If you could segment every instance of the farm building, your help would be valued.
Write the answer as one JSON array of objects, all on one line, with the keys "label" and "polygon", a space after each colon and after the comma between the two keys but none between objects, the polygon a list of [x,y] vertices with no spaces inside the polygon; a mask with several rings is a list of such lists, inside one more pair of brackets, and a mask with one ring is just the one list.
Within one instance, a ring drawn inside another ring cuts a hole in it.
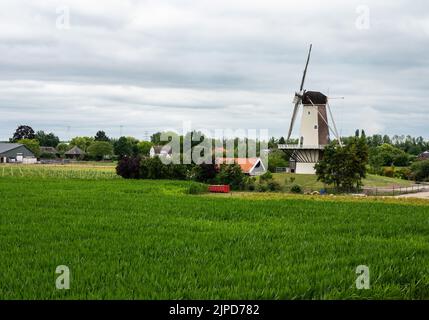
[{"label": "farm building", "polygon": [[426,151],[422,153],[417,157],[417,160],[429,160],[429,151]]},{"label": "farm building", "polygon": [[26,147],[25,145],[16,143],[0,143],[0,163],[36,163],[37,160],[33,152]]},{"label": "farm building", "polygon": [[65,153],[66,158],[73,159],[77,159],[75,160],[81,159],[85,156],[85,152],[80,149],[79,147],[75,146],[73,148],[66,152]]},{"label": "farm building", "polygon": [[171,158],[172,154],[172,150],[171,146],[152,146],[150,150],[150,157],[153,158],[156,156],[164,156],[170,158]]},{"label": "farm building", "polygon": [[261,158],[218,158],[216,159],[216,163],[217,165],[226,164],[230,164],[235,163],[239,165],[244,173],[251,176],[255,176],[264,174],[266,171],[266,169]]}]

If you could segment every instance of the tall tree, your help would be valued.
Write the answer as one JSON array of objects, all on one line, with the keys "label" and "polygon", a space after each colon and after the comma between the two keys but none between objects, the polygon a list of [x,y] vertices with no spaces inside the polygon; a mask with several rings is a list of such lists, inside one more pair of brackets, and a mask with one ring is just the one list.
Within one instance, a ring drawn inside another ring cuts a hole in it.
[{"label": "tall tree", "polygon": [[71,147],[76,146],[78,147],[85,152],[86,152],[88,148],[94,141],[95,140],[91,137],[75,137],[70,141],[70,145]]},{"label": "tall tree", "polygon": [[362,185],[362,180],[366,175],[366,168],[368,161],[368,147],[364,136],[360,137],[356,136],[355,138],[348,142],[349,143],[341,148],[336,141],[327,146],[324,151],[324,155],[321,161],[316,166],[316,173],[319,181],[321,181],[329,185],[333,185],[339,190],[350,191],[354,189],[360,189]]},{"label": "tall tree", "polygon": [[111,156],[113,153],[113,148],[111,144],[109,142],[105,141],[94,141],[88,148],[88,154],[92,157],[99,161],[104,159],[108,156]]},{"label": "tall tree", "polygon": [[100,141],[109,142],[110,140],[110,139],[106,134],[105,132],[100,130],[100,131],[97,132],[94,138],[95,141]]},{"label": "tall tree", "polygon": [[35,133],[33,129],[29,126],[25,125],[20,125],[16,130],[13,136],[10,140],[12,141],[10,142],[17,142],[18,140],[27,139],[35,139]]},{"label": "tall tree", "polygon": [[41,130],[36,133],[35,138],[36,139],[38,140],[40,145],[46,147],[53,147],[55,148],[60,143],[60,139],[53,133],[46,134],[45,132]]}]

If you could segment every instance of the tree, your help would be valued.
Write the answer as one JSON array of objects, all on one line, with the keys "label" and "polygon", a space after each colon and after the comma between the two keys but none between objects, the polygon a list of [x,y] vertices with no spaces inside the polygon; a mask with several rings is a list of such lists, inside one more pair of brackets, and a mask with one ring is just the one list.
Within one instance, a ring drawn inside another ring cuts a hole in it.
[{"label": "tree", "polygon": [[153,144],[151,142],[145,141],[141,141],[137,144],[138,150],[138,154],[142,155],[143,156],[149,156],[150,150],[152,148]]},{"label": "tree", "polygon": [[272,172],[276,172],[276,168],[281,167],[287,167],[289,166],[289,162],[285,159],[285,153],[282,151],[272,151],[268,156],[268,170]]},{"label": "tree", "polygon": [[238,164],[222,164],[220,168],[219,174],[217,175],[217,179],[220,184],[226,184],[230,185],[232,189],[237,190],[243,189],[245,185],[245,180],[246,177],[241,168]]},{"label": "tree", "polygon": [[210,182],[214,181],[218,172],[217,166],[214,164],[201,164],[193,167],[191,172],[191,176],[192,180],[199,182]]},{"label": "tree", "polygon": [[94,139],[94,141],[98,141],[109,142],[110,140],[109,136],[108,138],[105,132],[103,131],[98,131],[95,136]]},{"label": "tree", "polygon": [[60,142],[60,139],[53,133],[46,134],[44,131],[38,131],[35,136],[35,140],[36,138],[38,140],[40,145],[46,147],[51,147],[55,148]]},{"label": "tree", "polygon": [[349,191],[353,189],[360,189],[362,185],[362,180],[366,175],[366,166],[368,162],[368,146],[367,146],[365,137],[356,137],[343,147],[339,146],[337,142],[333,142],[325,148],[323,157],[316,166],[316,172],[318,180],[329,185],[333,185],[339,190]]},{"label": "tree", "polygon": [[370,153],[370,164],[373,166],[375,163],[382,166],[393,166],[391,165],[400,166],[409,166],[409,156],[403,151],[389,144],[386,143],[372,149]]},{"label": "tree", "polygon": [[414,163],[411,167],[412,175],[416,181],[429,181],[429,160],[424,160],[426,161],[419,161]]},{"label": "tree", "polygon": [[108,156],[111,156],[113,153],[113,149],[112,145],[108,142],[104,141],[94,141],[88,148],[88,155],[92,157],[99,161],[105,159],[107,155]]},{"label": "tree", "polygon": [[94,142],[94,139],[91,137],[76,137],[71,140],[69,145],[72,147],[76,146],[78,147],[85,152],[87,152],[88,147]]},{"label": "tree", "polygon": [[36,157],[39,157],[40,155],[40,145],[38,141],[39,140],[31,139],[21,139],[16,142],[25,145],[29,150],[33,152]]},{"label": "tree", "polygon": [[121,137],[116,141],[114,143],[114,154],[118,156],[120,160],[121,159],[126,156],[130,157],[131,156],[136,156],[138,153],[138,149],[137,145],[139,141],[135,139],[130,137]]},{"label": "tree", "polygon": [[118,163],[116,170],[117,174],[126,179],[137,179],[141,178],[140,171],[141,173],[140,166],[140,161],[141,161],[140,157],[123,157]]},{"label": "tree", "polygon": [[12,142],[17,142],[18,140],[27,139],[35,139],[35,133],[33,129],[29,126],[25,125],[20,125],[16,130],[11,141]]},{"label": "tree", "polygon": [[64,155],[64,153],[71,149],[71,146],[69,144],[63,143],[59,143],[56,147],[56,148],[58,152],[61,156],[62,158]]}]

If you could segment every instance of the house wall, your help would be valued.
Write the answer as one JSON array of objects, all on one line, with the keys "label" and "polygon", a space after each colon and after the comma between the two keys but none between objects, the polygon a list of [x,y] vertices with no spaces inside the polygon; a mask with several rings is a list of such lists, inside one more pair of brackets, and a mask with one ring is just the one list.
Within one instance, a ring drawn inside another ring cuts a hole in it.
[{"label": "house wall", "polygon": [[8,159],[12,158],[16,159],[18,154],[22,154],[23,158],[28,158],[35,157],[33,153],[27,148],[25,146],[21,146],[11,150],[10,150],[1,154],[0,153],[0,158],[8,158]]}]

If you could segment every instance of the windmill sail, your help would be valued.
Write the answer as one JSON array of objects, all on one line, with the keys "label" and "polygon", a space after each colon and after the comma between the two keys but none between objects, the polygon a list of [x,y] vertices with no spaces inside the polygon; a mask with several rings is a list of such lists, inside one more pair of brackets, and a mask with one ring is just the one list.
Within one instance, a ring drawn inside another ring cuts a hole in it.
[{"label": "windmill sail", "polygon": [[305,68],[304,70],[299,93],[295,93],[295,97],[294,102],[295,103],[292,117],[288,133],[287,140],[289,140],[292,133],[299,107],[302,101],[303,91],[309,63],[311,55],[312,48],[312,44],[311,43],[307,59]]}]

